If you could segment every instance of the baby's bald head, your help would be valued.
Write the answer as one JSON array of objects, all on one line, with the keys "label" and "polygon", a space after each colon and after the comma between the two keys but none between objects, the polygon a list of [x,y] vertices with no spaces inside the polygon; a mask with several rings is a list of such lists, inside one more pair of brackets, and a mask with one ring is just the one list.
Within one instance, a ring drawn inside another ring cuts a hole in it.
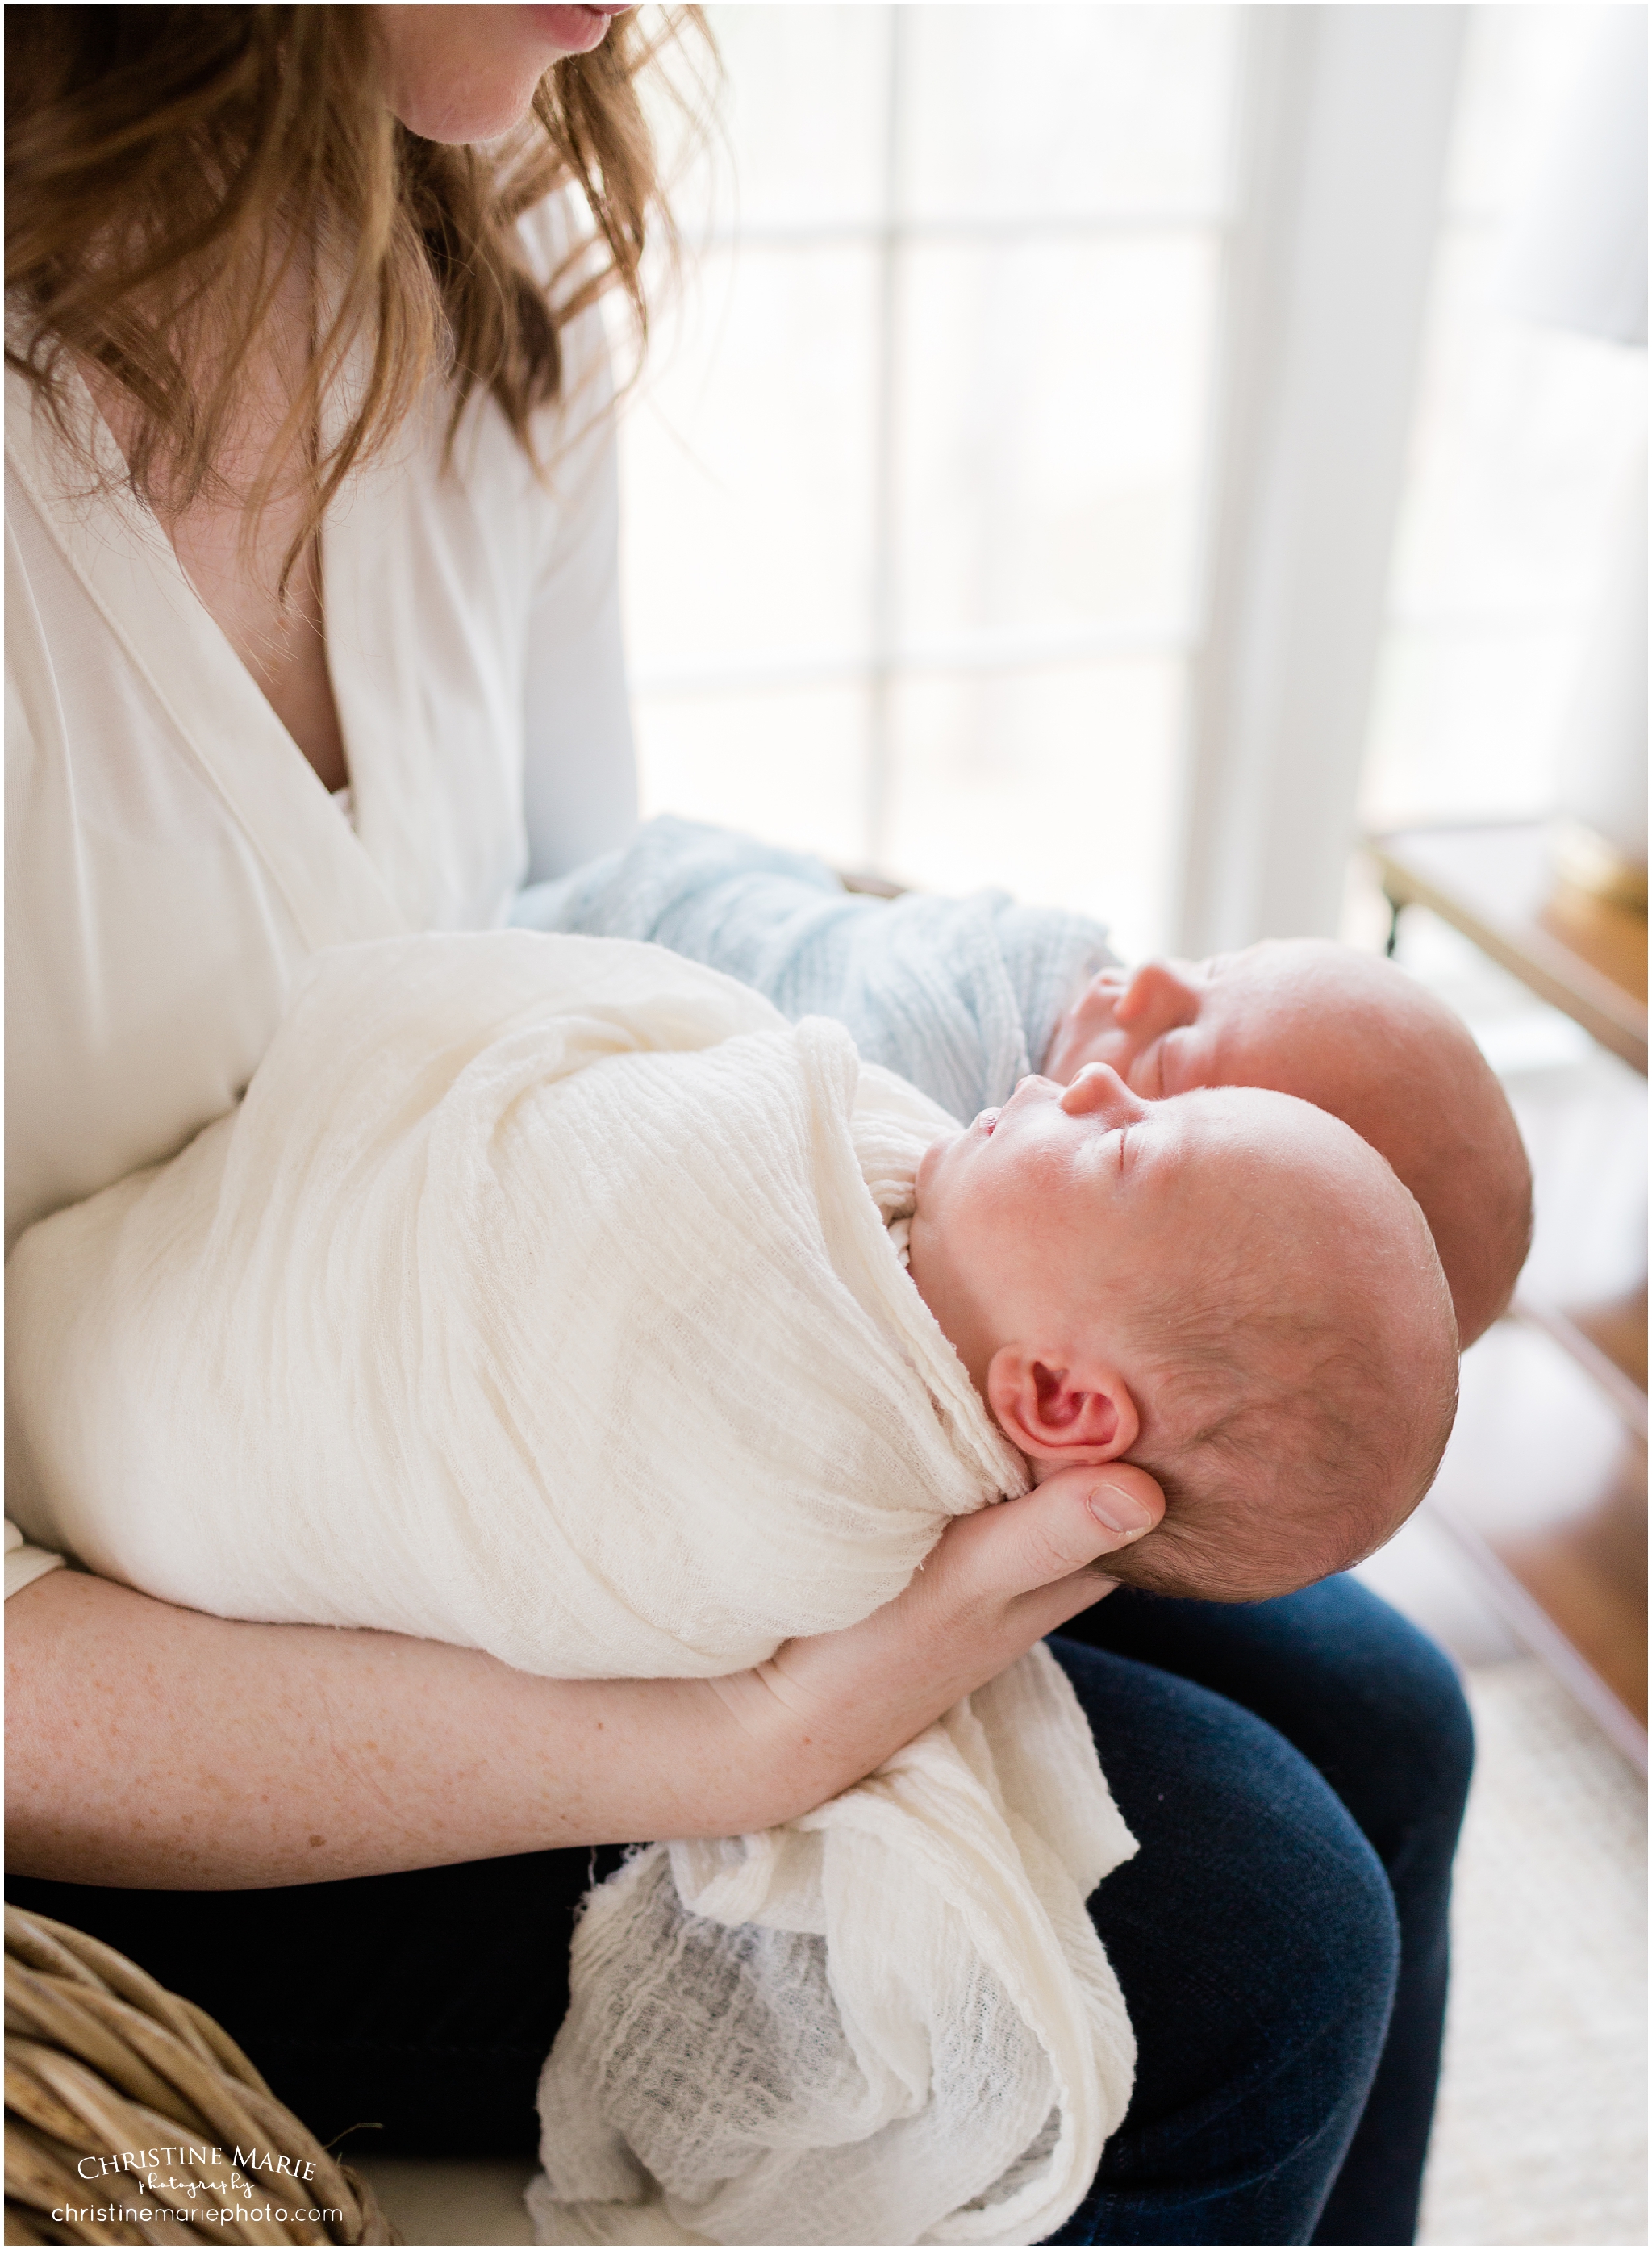
[{"label": "baby's bald head", "polygon": [[1432,1483],[1456,1412],[1456,1327],[1440,1259],[1419,1206],[1382,1157],[1349,1128],[1317,1108],[1273,1172],[1252,1171],[1245,1222],[1201,1250],[1197,1285],[1169,1259],[1125,1312],[1147,1356],[1139,1386],[1144,1422],[1130,1459],[1159,1479],[1167,1502],[1161,1525],[1107,1564],[1109,1573],[1144,1590],[1219,1600],[1264,1600],[1353,1565],[1392,1537]]},{"label": "baby's bald head", "polygon": [[1532,1176],[1518,1129],[1503,1090],[1459,1018],[1390,962],[1325,941],[1270,941],[1198,964],[1153,962],[1135,971],[1103,971],[1059,1027],[1048,1066],[1057,1079],[1088,1059],[1111,1062],[1137,1091],[1153,1099],[1203,1086],[1249,1085],[1294,1095],[1338,1116],[1384,1156],[1424,1211],[1449,1281],[1462,1344],[1472,1342],[1506,1305],[1530,1243]]},{"label": "baby's bald head", "polygon": [[1011,1101],[927,1150],[917,1174],[910,1273],[1012,1443],[1043,1467],[1127,1459],[1158,1477],[1168,1503],[1163,1523],[1108,1563],[1109,1574],[1153,1590],[1230,1600],[1263,1599],[1348,1566],[1392,1536],[1432,1480],[1456,1409],[1456,1328],[1440,1260],[1419,1206],[1378,1151],[1324,1109],[1270,1090],[1223,1086],[1154,1101],[1135,1094],[1111,1066],[1096,1064],[1064,1087],[1047,1077],[1024,1080]]}]

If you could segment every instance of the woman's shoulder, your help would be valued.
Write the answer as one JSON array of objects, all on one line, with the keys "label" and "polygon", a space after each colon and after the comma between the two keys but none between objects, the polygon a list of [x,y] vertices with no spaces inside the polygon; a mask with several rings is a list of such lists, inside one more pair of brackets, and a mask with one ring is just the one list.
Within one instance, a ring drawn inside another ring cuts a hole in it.
[{"label": "woman's shoulder", "polygon": [[605,291],[580,305],[585,282],[603,260],[604,249],[582,197],[571,184],[556,190],[524,212],[517,222],[517,234],[529,267],[555,311],[571,301],[578,307],[558,320],[562,377],[550,418],[561,429],[565,445],[608,417],[613,399],[610,346],[603,307]]}]

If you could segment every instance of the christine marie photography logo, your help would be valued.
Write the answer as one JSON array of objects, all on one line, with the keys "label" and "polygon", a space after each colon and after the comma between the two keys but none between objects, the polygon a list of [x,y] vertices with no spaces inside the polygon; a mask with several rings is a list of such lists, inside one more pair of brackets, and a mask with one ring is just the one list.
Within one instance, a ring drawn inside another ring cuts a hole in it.
[{"label": "christine marie photography logo", "polygon": [[75,2168],[86,2184],[86,2202],[63,2203],[50,2214],[58,2224],[237,2224],[245,2220],[330,2222],[344,2219],[341,2207],[320,2205],[306,2190],[317,2170],[315,2164],[255,2145],[226,2151],[217,2146],[184,2143],[80,2157]]}]

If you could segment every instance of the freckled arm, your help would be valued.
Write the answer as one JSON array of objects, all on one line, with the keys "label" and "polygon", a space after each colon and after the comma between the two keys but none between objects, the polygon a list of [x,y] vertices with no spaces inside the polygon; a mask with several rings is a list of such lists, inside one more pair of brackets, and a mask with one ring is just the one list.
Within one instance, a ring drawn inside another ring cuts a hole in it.
[{"label": "freckled arm", "polygon": [[1050,1480],[1031,1494],[953,1523],[904,1594],[856,1627],[785,1646],[767,1663],[719,1681],[556,1681],[516,1673],[481,1653],[382,1632],[228,1621],[172,1607],[81,1572],[58,1570],[24,1588],[7,1605],[7,1816],[10,1861],[15,1871],[85,1882],[194,1889],[279,1886],[591,1843],[744,1832],[793,1818],[857,1781],[946,1709],[1110,1589],[1091,1566],[1156,1522],[1163,1499],[1142,1472],[1118,1465]]}]

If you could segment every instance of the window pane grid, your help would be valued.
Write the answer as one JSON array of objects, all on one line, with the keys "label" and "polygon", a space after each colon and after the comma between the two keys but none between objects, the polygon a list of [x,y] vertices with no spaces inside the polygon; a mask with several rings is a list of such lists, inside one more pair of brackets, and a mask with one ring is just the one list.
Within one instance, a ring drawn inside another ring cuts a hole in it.
[{"label": "window pane grid", "polygon": [[1185,656],[1199,645],[1194,626],[1167,622],[1116,626],[1073,635],[979,634],[946,643],[908,643],[883,661],[864,652],[821,659],[776,660],[760,657],[644,671],[633,666],[635,689],[641,695],[736,693],[871,679],[881,671],[892,677],[932,673],[1012,672],[1040,667],[1150,655]]},{"label": "window pane grid", "polygon": [[1233,221],[1221,215],[1169,211],[1137,213],[1050,213],[1038,216],[924,220],[913,218],[801,224],[761,224],[716,228],[685,238],[691,254],[737,252],[742,249],[788,249],[890,243],[902,245],[1016,242],[1030,239],[1079,240],[1188,236],[1224,238],[1233,233]]},{"label": "window pane grid", "polygon": [[[645,810],[685,810],[926,883],[993,880],[1129,921],[1132,943],[1160,938],[1180,763],[1187,670],[1199,639],[1197,545],[1207,495],[1210,336],[1232,233],[1229,155],[1239,24],[1229,9],[790,9],[711,12],[727,62],[740,208],[684,230],[705,280],[663,383],[674,431],[633,414],[628,433],[628,579]],[[1053,817],[1146,790],[1130,866],[1099,882],[1105,852],[1050,850]],[[1051,36],[1074,48],[1063,148],[1035,170],[1055,186],[1029,203],[999,162],[1019,131],[1050,139]],[[775,121],[800,111],[784,89],[805,73],[813,90],[801,149],[786,148]],[[983,44],[1017,64],[1036,97],[1018,110],[1004,69],[976,70]],[[671,515],[678,538],[650,538]]]}]

